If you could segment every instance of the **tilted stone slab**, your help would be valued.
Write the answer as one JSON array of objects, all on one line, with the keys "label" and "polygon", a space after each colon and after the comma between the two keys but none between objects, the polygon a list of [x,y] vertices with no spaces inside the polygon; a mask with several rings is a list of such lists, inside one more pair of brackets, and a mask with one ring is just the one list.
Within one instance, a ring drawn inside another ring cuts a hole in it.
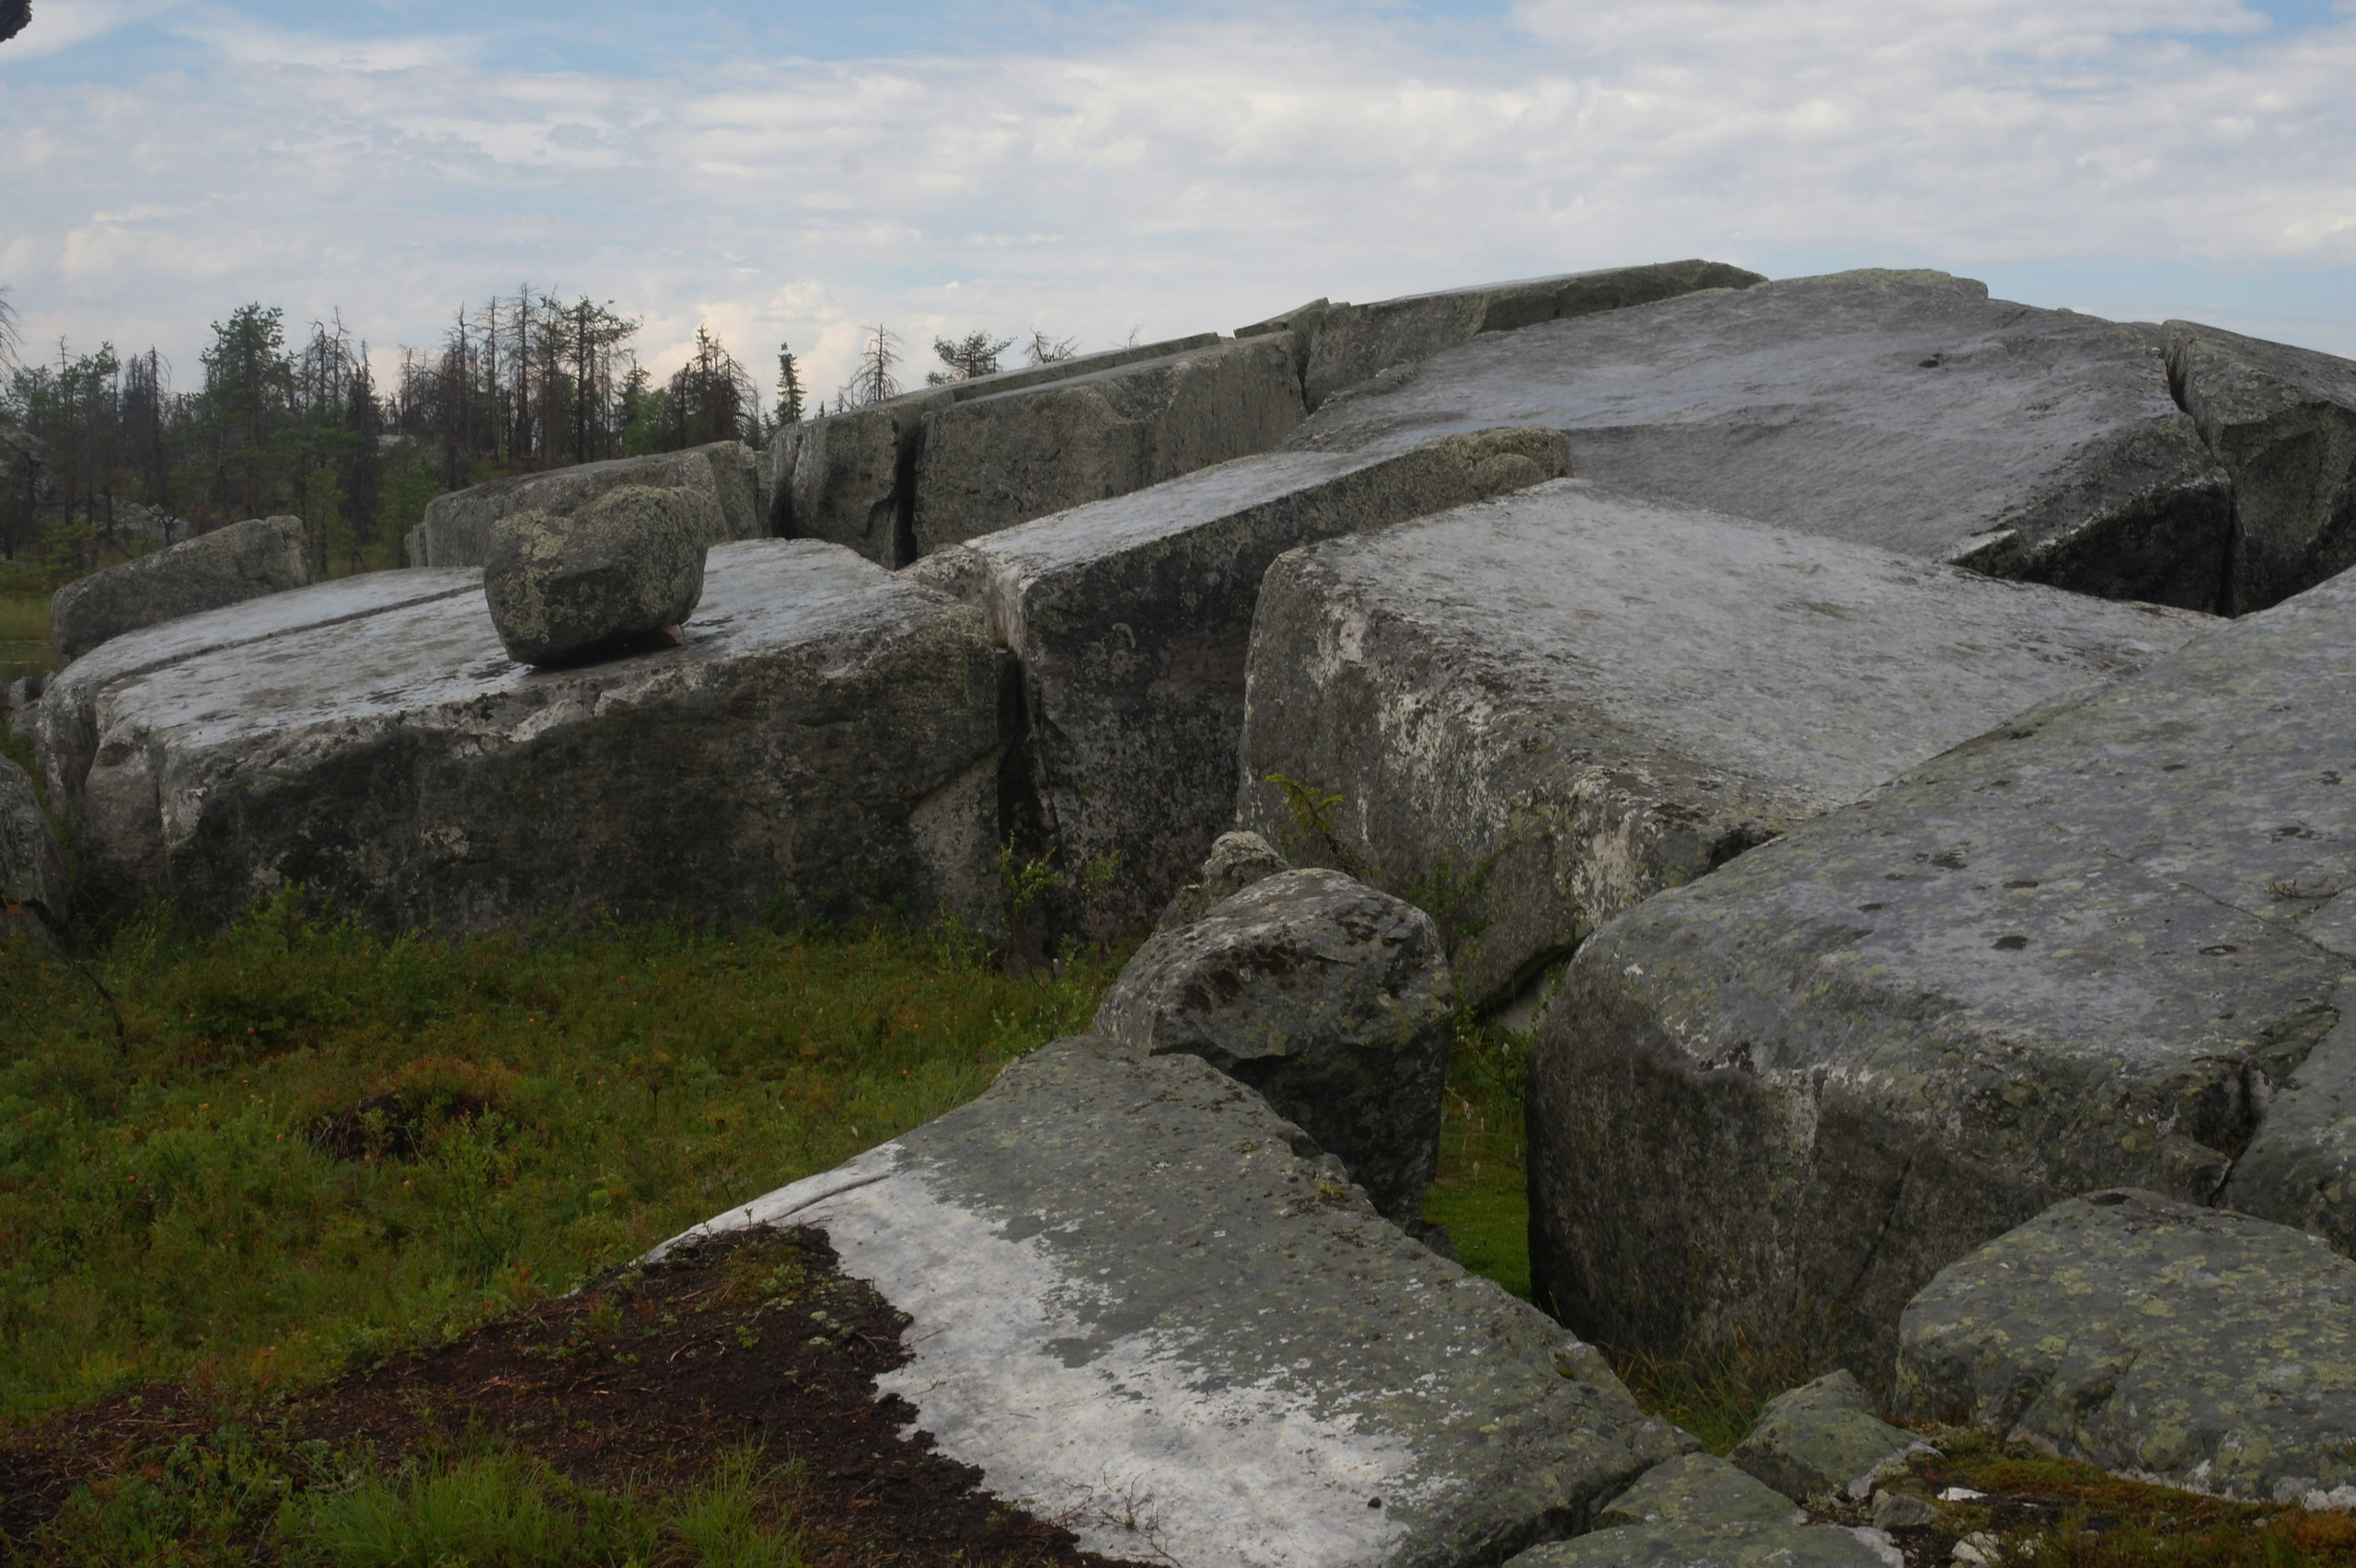
[{"label": "tilted stone slab", "polygon": [[923,921],[943,905],[987,929],[994,908],[998,672],[978,616],[834,547],[814,542],[753,541],[712,549],[703,601],[679,648],[558,670],[526,670],[506,656],[479,596],[434,599],[178,661],[110,685],[96,698],[96,755],[79,793],[83,877],[93,902],[119,911],[166,887],[200,919],[226,920],[288,878],[375,924],[457,929],[516,925],[542,916],[727,918],[897,910]]},{"label": "tilted stone slab", "polygon": [[1294,1568],[1483,1564],[1583,1526],[1598,1505],[1693,1440],[1641,1413],[1595,1351],[1489,1282],[1436,1256],[1375,1214],[1337,1167],[1254,1094],[1190,1055],[1130,1060],[1083,1036],[1010,1066],[982,1099],[850,1161],[713,1219],[715,1228],[763,1222],[822,1227],[843,1264],[913,1319],[904,1339],[914,1359],[879,1378],[879,1391],[907,1399],[945,1455],[980,1469],[985,1487],[1072,1526],[1086,1549],[1130,1559]]},{"label": "tilted stone slab", "polygon": [[[2037,709],[1927,764],[1872,801],[1806,823],[1694,884],[1661,894],[1607,926],[1575,957],[1533,1056],[1529,1090],[1533,1266],[1544,1299],[1600,1340],[1664,1354],[1742,1342],[1754,1352],[1842,1361],[1871,1386],[1888,1379],[1900,1309],[1935,1272],[2071,1193],[2126,1184],[2206,1203],[2236,1176],[2235,1156],[2278,1132],[2272,1109],[2338,1020],[2335,997],[2356,944],[2356,578],[2346,575],[2272,609],[2210,630],[2166,658],[2088,696]],[[2264,1184],[2234,1201],[2348,1235],[2347,1190]],[[2281,1129],[2284,1159],[2333,1132],[2327,1083],[2306,1124]]]},{"label": "tilted stone slab", "polygon": [[241,522],[81,578],[55,591],[50,605],[52,638],[61,660],[79,660],[110,640],[152,626],[305,586],[311,581],[306,536],[301,518],[283,516]]},{"label": "tilted stone slab", "polygon": [[2264,607],[2356,564],[2356,362],[2179,320],[2162,328],[2163,344],[2178,398],[2233,480],[2235,527],[2228,576],[2228,607],[2234,614]]},{"label": "tilted stone slab", "polygon": [[926,415],[973,398],[998,395],[1208,346],[1219,341],[1216,332],[1067,359],[936,386],[781,427],[768,448],[770,530],[779,536],[818,538],[843,545],[895,570],[915,560],[913,468]]},{"label": "tilted stone slab", "polygon": [[1803,1502],[1828,1496],[1857,1501],[1869,1497],[1882,1467],[1900,1463],[1919,1446],[1913,1435],[1881,1420],[1861,1385],[1848,1370],[1837,1370],[1768,1401],[1751,1432],[1727,1457],[1731,1463],[1789,1499]]},{"label": "tilted stone slab", "polygon": [[1765,281],[1761,275],[1723,263],[1692,259],[1602,270],[1408,296],[1366,305],[1328,306],[1322,300],[1275,320],[1311,333],[1303,387],[1311,409],[1383,371],[1431,357],[1484,332],[1508,331],[1549,321],[1647,304],[1704,289],[1744,288]]},{"label": "tilted stone slab", "polygon": [[752,448],[738,441],[723,441],[681,451],[595,462],[497,479],[433,499],[420,525],[405,539],[406,559],[412,567],[481,567],[490,559],[492,522],[515,512],[573,513],[618,487],[686,488],[708,492],[718,505],[710,544],[761,538],[770,534]]},{"label": "tilted stone slab", "polygon": [[914,461],[912,536],[918,555],[1070,508],[1125,494],[1225,461],[1267,451],[1288,434],[1305,414],[1290,337],[1279,334],[1205,347],[1015,391],[967,398],[925,414]]},{"label": "tilted stone slab", "polygon": [[1599,1513],[1594,1532],[1571,1540],[1533,1549],[1511,1560],[1514,1568],[1623,1568],[1633,1563],[1668,1568],[1887,1568],[1888,1560],[1860,1540],[1855,1532],[1835,1527],[1807,1527],[1805,1512],[1723,1458],[1699,1453],[1680,1456],[1655,1468]]},{"label": "tilted stone slab", "polygon": [[[1300,861],[1340,865],[1439,917],[1464,995],[1480,1004],[1500,1001],[1617,913],[1702,874],[1804,818],[1850,801],[2024,708],[2141,666],[2212,621],[2180,612],[2113,605],[1627,495],[1575,478],[1285,557],[1267,572],[1252,640],[1238,818]],[[1324,831],[1303,832],[1301,795],[1326,797]]]},{"label": "tilted stone slab", "polygon": [[1854,272],[1716,291],[1493,335],[1385,375],[1323,406],[1287,441],[1296,450],[1379,450],[1484,425],[1543,423],[1570,433],[1574,473],[1647,495],[2081,592],[2215,610],[2233,525],[2229,480],[2172,396],[2156,329],[1987,298],[1984,285],[1938,273]]},{"label": "tilted stone slab", "polygon": [[2066,1201],[1943,1270],[1907,1308],[1901,1320],[1896,1397],[1903,1409],[1925,1419],[1967,1419],[2120,1473],[2235,1498],[2356,1509],[2356,1264],[2303,1231],[2136,1190],[2110,1190]]},{"label": "tilted stone slab", "polygon": [[986,609],[993,635],[1020,659],[1029,725],[1022,759],[1046,836],[1068,868],[1111,864],[1098,913],[1112,931],[1144,931],[1230,822],[1242,723],[1246,650],[1263,575],[1279,553],[1308,542],[1376,529],[1563,473],[1561,440],[1552,432],[1503,431],[1388,455],[1270,455],[1214,467],[1149,489],[1023,525],[926,558],[915,574]]}]

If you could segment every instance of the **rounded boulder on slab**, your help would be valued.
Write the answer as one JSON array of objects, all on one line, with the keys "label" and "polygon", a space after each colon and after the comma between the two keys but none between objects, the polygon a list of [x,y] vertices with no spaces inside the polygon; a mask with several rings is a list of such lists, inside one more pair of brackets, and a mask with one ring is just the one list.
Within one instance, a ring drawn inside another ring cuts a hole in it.
[{"label": "rounded boulder on slab", "polygon": [[1196,920],[1157,931],[1130,962],[1097,1014],[1096,1031],[1138,1055],[1193,1055],[1254,1090],[1342,1162],[1381,1214],[1412,1225],[1434,1172],[1452,1017],[1452,982],[1436,924],[1423,911],[1336,871],[1288,870],[1256,881]]},{"label": "rounded boulder on slab", "polygon": [[494,625],[509,654],[523,663],[545,664],[586,655],[683,624],[701,598],[713,501],[688,490],[622,486],[569,517],[537,512],[513,513],[495,521],[483,585]]}]

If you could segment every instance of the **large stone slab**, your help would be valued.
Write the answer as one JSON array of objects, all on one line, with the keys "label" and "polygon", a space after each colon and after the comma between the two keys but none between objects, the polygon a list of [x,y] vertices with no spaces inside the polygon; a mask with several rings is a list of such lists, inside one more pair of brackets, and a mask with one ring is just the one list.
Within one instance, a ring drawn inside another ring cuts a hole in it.
[{"label": "large stone slab", "polygon": [[1866,795],[1892,778],[2027,706],[2139,667],[2212,622],[2179,612],[2104,603],[1618,492],[1576,478],[1283,557],[1266,575],[1252,640],[1237,817],[1301,861],[1340,865],[1439,917],[1467,998],[1498,1002],[1623,909],[1695,878],[1808,816]]},{"label": "large stone slab", "polygon": [[898,911],[924,920],[943,905],[987,929],[994,913],[998,672],[979,616],[827,544],[760,540],[713,548],[702,603],[679,648],[558,670],[526,670],[506,656],[479,596],[439,597],[184,658],[122,678],[95,696],[96,754],[77,793],[83,878],[93,903],[118,911],[166,887],[200,919],[225,920],[288,879],[378,925],[468,928],[519,924],[542,916],[723,918]]},{"label": "large stone slab", "polygon": [[1304,413],[1291,337],[1278,334],[1228,341],[1018,390],[966,398],[926,414],[914,461],[912,540],[919,555],[1055,513],[1140,490],[1217,463],[1267,451],[1297,426]]},{"label": "large stone slab", "polygon": [[[1845,1364],[1870,1385],[1888,1378],[1900,1309],[1935,1272],[2073,1193],[2131,1184],[2197,1203],[2234,1190],[2236,1158],[2261,1138],[2327,1168],[2337,1133],[2330,1073],[2303,1090],[2297,1075],[2338,1022],[2337,991],[2356,952],[2356,577],[2346,575],[2269,611],[2219,627],[2103,690],[2032,710],[1930,762],[1872,800],[1805,824],[1694,884],[1661,894],[1605,927],[1574,959],[1533,1056],[1529,1096],[1534,1271],[1565,1320],[1607,1342],[1667,1353],[1729,1343]],[[2257,1184],[2235,1202],[2349,1234],[2348,1189],[2330,1181]],[[2308,1121],[2284,1128],[2273,1112],[2314,1092]]]},{"label": "large stone slab", "polygon": [[770,530],[780,536],[819,538],[841,544],[895,570],[918,557],[913,531],[914,467],[926,415],[972,398],[994,396],[1205,347],[1219,341],[1216,333],[1207,333],[1031,366],[941,386],[780,428],[768,451]]},{"label": "large stone slab", "polygon": [[981,1100],[838,1167],[714,1218],[711,1228],[768,1222],[823,1227],[844,1266],[909,1315],[910,1363],[879,1378],[950,1457],[980,1468],[986,1487],[1074,1527],[1086,1549],[1130,1559],[1294,1568],[1487,1563],[1584,1526],[1597,1506],[1692,1440],[1640,1412],[1596,1353],[1495,1285],[1434,1255],[1376,1214],[1338,1169],[1253,1093],[1189,1055],[1133,1060],[1083,1037],[1012,1064]]},{"label": "large stone slab", "polygon": [[1246,651],[1264,573],[1279,553],[1311,541],[1380,528],[1561,474],[1561,439],[1547,432],[1504,432],[1387,455],[1270,455],[1214,467],[1123,498],[1086,506],[954,547],[918,565],[915,574],[986,609],[993,635],[1020,659],[1028,721],[1022,762],[1045,836],[1068,867],[1111,864],[1101,912],[1113,931],[1145,930],[1231,819],[1242,723]]},{"label": "large stone slab", "polygon": [[619,487],[685,488],[708,493],[718,507],[709,544],[760,538],[770,534],[751,447],[732,439],[682,451],[607,460],[502,478],[433,498],[419,525],[403,541],[410,567],[481,567],[491,559],[492,522],[514,512],[572,513]]},{"label": "large stone slab", "polygon": [[1513,1568],[1624,1568],[1655,1564],[1661,1568],[1888,1568],[1889,1561],[1851,1530],[1831,1526],[1807,1527],[1805,1512],[1727,1461],[1705,1454],[1690,1454],[1669,1460],[1646,1474],[1599,1514],[1595,1531],[1571,1540],[1535,1548],[1511,1560]]},{"label": "large stone slab", "polygon": [[1476,336],[1656,302],[1704,289],[1745,288],[1765,281],[1761,275],[1724,263],[1692,259],[1607,269],[1432,293],[1356,306],[1315,302],[1275,321],[1311,334],[1303,392],[1311,409],[1384,371],[1410,364],[1469,341]]},{"label": "large stone slab", "polygon": [[2265,607],[2356,564],[2356,362],[2182,321],[2169,321],[2162,329],[2163,345],[2177,398],[2233,479],[2235,530],[2228,568],[2227,607],[2235,614]]},{"label": "large stone slab", "polygon": [[109,640],[150,626],[304,586],[311,581],[306,532],[299,517],[283,516],[245,521],[83,577],[55,591],[50,607],[52,643],[61,661],[77,661]]},{"label": "large stone slab", "polygon": [[1921,1418],[1969,1420],[2123,1474],[2242,1499],[2356,1509],[2356,1265],[2319,1239],[2295,1229],[2132,1190],[2108,1190],[2065,1201],[1942,1271],[1904,1310],[1896,1389],[1900,1406]]},{"label": "large stone slab", "polygon": [[1856,272],[1715,291],[1493,335],[1386,374],[1324,405],[1287,441],[1299,450],[1380,450],[1484,425],[1544,423],[1570,433],[1574,473],[1645,494],[2076,591],[2212,610],[2220,606],[2232,522],[2229,479],[2172,398],[2156,329],[1989,299],[1983,285],[1937,273]]}]

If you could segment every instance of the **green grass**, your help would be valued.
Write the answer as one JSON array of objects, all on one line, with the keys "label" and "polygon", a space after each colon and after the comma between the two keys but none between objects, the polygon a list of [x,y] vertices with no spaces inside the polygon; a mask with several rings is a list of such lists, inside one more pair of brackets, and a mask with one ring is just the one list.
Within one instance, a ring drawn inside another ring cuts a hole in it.
[{"label": "green grass", "polygon": [[0,586],[0,684],[35,674],[45,674],[53,666],[53,654],[50,644],[49,595],[47,590]]},{"label": "green grass", "polygon": [[[821,1170],[975,1097],[1008,1059],[1084,1025],[1113,966],[1076,964],[1060,980],[1011,979],[981,956],[904,933],[826,934],[637,928],[455,941],[385,937],[309,916],[287,895],[214,940],[138,927],[68,963],[28,944],[0,951],[0,1425],[154,1381],[257,1392],[310,1384],[403,1345],[429,1343],[586,1277],[729,1205]],[[355,1158],[338,1158],[313,1138],[324,1120],[380,1094],[395,1096],[399,1116],[352,1124]]]},{"label": "green grass", "polygon": [[1438,1170],[1426,1201],[1425,1219],[1445,1225],[1465,1267],[1496,1281],[1525,1301],[1530,1297],[1523,1098],[1530,1039],[1497,1027],[1461,1019],[1449,1062]]}]

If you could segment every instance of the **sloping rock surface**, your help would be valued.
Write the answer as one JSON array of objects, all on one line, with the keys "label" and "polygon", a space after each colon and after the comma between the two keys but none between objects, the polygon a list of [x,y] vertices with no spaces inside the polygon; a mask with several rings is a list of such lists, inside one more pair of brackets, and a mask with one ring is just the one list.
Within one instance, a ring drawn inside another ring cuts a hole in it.
[{"label": "sloping rock surface", "polygon": [[[2171,655],[2095,693],[2033,710],[1934,760],[1870,801],[1815,819],[1692,885],[1664,894],[1608,925],[1576,956],[1533,1057],[1529,1098],[1534,1274],[1566,1320],[1608,1342],[1669,1354],[1744,1339],[1759,1350],[1840,1359],[1871,1386],[1888,1376],[1900,1310],[1935,1272],[2070,1194],[2128,1183],[2198,1203],[2218,1194],[2255,1135],[2294,1166],[2304,1139],[2326,1167],[2339,1138],[2327,1074],[2307,1122],[2278,1129],[2272,1109],[2338,1020],[2335,999],[2356,945],[2356,578],[2346,575],[2270,610],[2209,630]],[[2346,1182],[2258,1186],[2235,1201],[2349,1234]]]},{"label": "sloping rock surface", "polygon": [[1603,1568],[1607,1565],[1657,1565],[1661,1568],[1886,1568],[1888,1560],[1863,1543],[1853,1531],[1834,1527],[1805,1527],[1805,1513],[1723,1458],[1691,1453],[1658,1465],[1599,1514],[1595,1532],[1568,1541],[1536,1548],[1512,1560],[1513,1568]]},{"label": "sloping rock surface", "polygon": [[918,564],[915,575],[986,609],[992,634],[1021,659],[1027,724],[1023,759],[1029,790],[1066,866],[1112,862],[1103,915],[1114,930],[1143,931],[1230,821],[1236,791],[1236,750],[1242,728],[1246,652],[1264,574],[1279,553],[1314,540],[1376,529],[1562,473],[1561,438],[1547,431],[1497,431],[1385,455],[1273,455],[1219,465],[1133,494],[1060,513],[953,548]]},{"label": "sloping rock surface", "polygon": [[2110,1190],[2066,1201],[1942,1271],[1907,1308],[1901,1322],[1897,1391],[1901,1408],[1926,1418],[1965,1417],[2116,1471],[2238,1498],[2356,1508],[2356,1264],[2302,1231],[2135,1190]]},{"label": "sloping rock surface", "polygon": [[717,509],[710,514],[710,544],[766,537],[769,530],[752,448],[738,441],[723,441],[681,451],[601,461],[497,479],[434,498],[419,525],[404,539],[410,567],[482,567],[491,557],[492,522],[514,512],[571,514],[619,487],[683,488],[708,493]]},{"label": "sloping rock surface", "polygon": [[86,890],[101,905],[118,910],[166,884],[202,919],[225,920],[289,878],[375,924],[459,928],[514,925],[546,914],[583,918],[679,912],[708,918],[903,908],[921,920],[942,905],[987,929],[995,908],[997,672],[978,616],[829,545],[761,540],[712,550],[703,603],[680,648],[558,670],[526,670],[503,652],[480,598],[438,597],[162,664],[108,685],[91,705],[98,745],[78,795]]},{"label": "sloping rock surface", "polygon": [[1087,1549],[1134,1559],[1311,1568],[1485,1563],[1582,1526],[1599,1505],[1692,1440],[1640,1412],[1596,1353],[1496,1286],[1434,1255],[1376,1214],[1337,1168],[1254,1094],[1190,1055],[1132,1059],[1085,1037],[1057,1044],[1008,1068],[982,1099],[838,1167],[714,1218],[711,1228],[785,1221],[823,1227],[844,1265],[910,1316],[911,1363],[879,1380],[907,1401],[947,1456],[981,1468],[987,1488],[1071,1525]]},{"label": "sloping rock surface", "polygon": [[[2138,668],[2212,622],[2177,612],[2112,605],[1623,494],[1576,478],[1286,556],[1267,572],[1253,632],[1237,817],[1299,861],[1340,865],[1439,917],[1467,998],[1495,1003],[1617,913],[1702,874],[1799,820],[1851,800],[2026,707]],[[1335,795],[1321,828],[1304,828],[1307,796]]]},{"label": "sloping rock surface", "polygon": [[1828,1495],[1859,1500],[1870,1495],[1876,1472],[1883,1464],[1903,1458],[1917,1446],[1913,1435],[1880,1420],[1861,1384],[1846,1370],[1838,1370],[1770,1400],[1752,1430],[1728,1455],[1728,1461],[1787,1498],[1801,1502]]},{"label": "sloping rock surface", "polygon": [[2209,446],[2232,477],[2236,527],[2228,568],[2227,609],[2235,614],[2263,608],[2356,564],[2356,362],[2178,320],[2162,329],[2163,344],[2178,398]]},{"label": "sloping rock surface", "polygon": [[2155,329],[1988,299],[1983,285],[1937,273],[1857,272],[1720,290],[1493,335],[1378,377],[1324,405],[1287,441],[1294,450],[1388,450],[1434,435],[1496,425],[1542,423],[1569,432],[1574,473],[1646,495],[2076,591],[2211,610],[2220,606],[2232,521],[2228,478],[2172,398]]},{"label": "sloping rock surface", "polygon": [[76,661],[110,640],[144,628],[306,585],[311,578],[304,524],[298,517],[282,516],[244,521],[81,578],[57,590],[51,602],[52,640],[61,660]]},{"label": "sloping rock surface", "polygon": [[1155,932],[1130,961],[1097,1011],[1094,1032],[1138,1055],[1192,1054],[1254,1090],[1343,1163],[1380,1212],[1403,1226],[1416,1223],[1437,1163],[1446,1070],[1453,1030],[1453,988],[1437,929],[1424,912],[1336,872],[1311,870],[1283,872],[1259,880],[1190,923]]}]

